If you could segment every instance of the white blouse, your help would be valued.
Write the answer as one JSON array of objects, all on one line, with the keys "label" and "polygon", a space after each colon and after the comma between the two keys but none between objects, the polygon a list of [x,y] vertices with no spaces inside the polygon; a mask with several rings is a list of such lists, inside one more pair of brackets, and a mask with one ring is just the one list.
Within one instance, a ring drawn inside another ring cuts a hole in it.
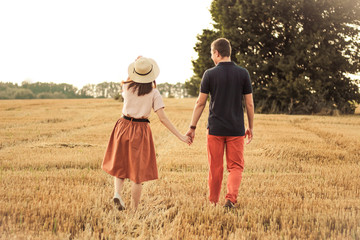
[{"label": "white blouse", "polygon": [[154,113],[155,112],[160,109],[165,107],[160,93],[157,88],[153,88],[151,92],[147,94],[142,96],[138,96],[136,90],[133,94],[133,88],[129,90],[128,88],[129,84],[123,84],[123,90],[122,95],[124,99],[123,109],[122,111],[123,115],[130,117],[137,118],[150,118],[151,109],[154,109]]}]

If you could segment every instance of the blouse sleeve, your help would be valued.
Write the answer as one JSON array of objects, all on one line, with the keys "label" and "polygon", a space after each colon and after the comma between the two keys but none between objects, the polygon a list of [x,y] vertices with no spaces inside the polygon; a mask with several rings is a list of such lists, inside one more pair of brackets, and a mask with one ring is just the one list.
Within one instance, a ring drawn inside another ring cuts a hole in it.
[{"label": "blouse sleeve", "polygon": [[165,107],[164,103],[163,102],[162,97],[160,93],[157,89],[154,89],[153,105],[152,106],[155,112],[160,109]]}]

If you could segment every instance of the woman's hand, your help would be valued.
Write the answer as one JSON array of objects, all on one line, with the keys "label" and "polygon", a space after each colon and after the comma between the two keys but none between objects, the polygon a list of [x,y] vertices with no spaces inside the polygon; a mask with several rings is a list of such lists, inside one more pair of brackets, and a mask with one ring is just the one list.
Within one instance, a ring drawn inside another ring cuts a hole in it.
[{"label": "woman's hand", "polygon": [[188,144],[189,146],[192,142],[192,140],[190,136],[182,135],[170,121],[167,117],[165,113],[164,108],[163,108],[156,110],[156,113],[158,116],[161,123],[165,126],[178,138],[182,141]]},{"label": "woman's hand", "polygon": [[191,139],[191,137],[184,135],[183,134],[180,138],[180,140],[186,143],[190,146],[192,142]]}]

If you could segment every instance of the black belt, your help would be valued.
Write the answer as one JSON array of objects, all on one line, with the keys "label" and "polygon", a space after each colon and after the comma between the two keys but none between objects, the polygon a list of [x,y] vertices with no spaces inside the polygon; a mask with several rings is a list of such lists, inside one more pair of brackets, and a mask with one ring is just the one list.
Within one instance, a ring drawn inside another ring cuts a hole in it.
[{"label": "black belt", "polygon": [[130,117],[124,116],[123,117],[123,118],[130,121],[139,122],[146,122],[150,123],[151,122],[147,119],[138,119]]}]

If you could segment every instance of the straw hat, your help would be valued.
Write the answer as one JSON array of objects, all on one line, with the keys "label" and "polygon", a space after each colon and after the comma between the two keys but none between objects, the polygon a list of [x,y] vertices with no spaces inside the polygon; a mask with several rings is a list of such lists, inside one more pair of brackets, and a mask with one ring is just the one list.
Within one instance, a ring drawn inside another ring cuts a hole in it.
[{"label": "straw hat", "polygon": [[128,69],[128,73],[130,80],[131,80],[138,83],[149,83],[154,81],[158,76],[160,71],[158,66],[156,62],[152,59],[150,58],[140,57],[134,62],[129,65]]}]

